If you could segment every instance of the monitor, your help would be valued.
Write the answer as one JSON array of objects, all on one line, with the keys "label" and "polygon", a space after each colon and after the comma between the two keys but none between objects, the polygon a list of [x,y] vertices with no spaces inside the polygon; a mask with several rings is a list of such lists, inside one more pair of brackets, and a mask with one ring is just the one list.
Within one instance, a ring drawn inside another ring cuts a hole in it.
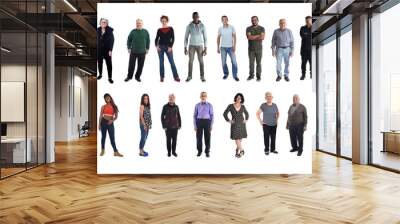
[{"label": "monitor", "polygon": [[6,137],[7,135],[7,124],[5,123],[1,123],[1,137]]}]

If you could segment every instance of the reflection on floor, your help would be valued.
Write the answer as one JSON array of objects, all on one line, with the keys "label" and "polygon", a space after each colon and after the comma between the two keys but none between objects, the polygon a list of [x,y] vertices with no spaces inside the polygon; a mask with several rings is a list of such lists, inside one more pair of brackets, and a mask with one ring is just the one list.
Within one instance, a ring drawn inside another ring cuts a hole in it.
[{"label": "reflection on floor", "polygon": [[400,155],[395,153],[387,152],[375,151],[373,155],[373,164],[374,164],[386,167],[397,170],[400,170]]},{"label": "reflection on floor", "polygon": [[350,161],[318,152],[313,152],[313,175],[96,175],[96,140],[93,136],[73,142],[56,145],[56,163],[42,166],[0,181],[0,223],[233,223],[386,223],[399,223],[400,217],[400,190],[400,175],[395,173],[369,166],[354,165]]}]

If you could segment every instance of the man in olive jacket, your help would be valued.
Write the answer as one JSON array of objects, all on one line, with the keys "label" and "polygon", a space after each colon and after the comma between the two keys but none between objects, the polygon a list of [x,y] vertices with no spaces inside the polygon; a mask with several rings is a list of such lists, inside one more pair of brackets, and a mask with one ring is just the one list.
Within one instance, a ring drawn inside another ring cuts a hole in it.
[{"label": "man in olive jacket", "polygon": [[143,21],[140,19],[136,19],[136,28],[131,31],[128,37],[127,44],[128,51],[130,55],[129,62],[128,73],[127,77],[124,82],[126,82],[132,79],[135,68],[136,61],[138,61],[138,66],[137,70],[135,74],[135,80],[141,82],[140,77],[144,66],[145,56],[148,52],[150,45],[150,39],[149,34],[147,30],[143,28]]},{"label": "man in olive jacket", "polygon": [[288,116],[287,125],[286,127],[289,131],[292,148],[289,152],[296,152],[297,150],[297,156],[301,156],[303,151],[303,134],[307,127],[307,113],[306,109],[304,105],[300,104],[300,98],[296,93],[293,97],[293,103],[290,107],[288,111]]}]

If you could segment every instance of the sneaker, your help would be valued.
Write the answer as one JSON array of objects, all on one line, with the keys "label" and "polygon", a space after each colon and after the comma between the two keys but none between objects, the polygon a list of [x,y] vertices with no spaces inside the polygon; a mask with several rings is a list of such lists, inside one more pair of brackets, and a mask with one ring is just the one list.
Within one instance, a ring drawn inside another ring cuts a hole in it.
[{"label": "sneaker", "polygon": [[104,156],[105,152],[105,149],[101,149],[101,151],[100,156]]},{"label": "sneaker", "polygon": [[288,83],[290,80],[288,76],[285,76],[284,78]]},{"label": "sneaker", "polygon": [[276,78],[276,82],[279,82],[281,80],[281,76],[279,76]]},{"label": "sneaker", "polygon": [[279,153],[275,150],[271,150],[271,153],[277,154]]},{"label": "sneaker", "polygon": [[269,151],[265,151],[265,155],[269,156],[267,155],[269,155]]},{"label": "sneaker", "polygon": [[115,82],[110,78],[110,79],[107,80],[112,84]]},{"label": "sneaker", "polygon": [[102,77],[102,75],[99,75],[97,78],[97,80],[100,80]]},{"label": "sneaker", "polygon": [[115,153],[114,151],[114,156],[119,157],[123,157],[122,153],[121,155],[117,150]]},{"label": "sneaker", "polygon": [[249,81],[255,78],[253,77],[255,76],[250,75],[247,79],[247,81]]},{"label": "sneaker", "polygon": [[193,78],[190,76],[188,76],[186,80],[186,82],[188,82]]},{"label": "sneaker", "polygon": [[127,82],[131,80],[132,79],[128,77],[123,81]]},{"label": "sneaker", "polygon": [[148,156],[148,152],[144,151],[142,152],[144,153],[139,153],[139,156],[146,157]]}]

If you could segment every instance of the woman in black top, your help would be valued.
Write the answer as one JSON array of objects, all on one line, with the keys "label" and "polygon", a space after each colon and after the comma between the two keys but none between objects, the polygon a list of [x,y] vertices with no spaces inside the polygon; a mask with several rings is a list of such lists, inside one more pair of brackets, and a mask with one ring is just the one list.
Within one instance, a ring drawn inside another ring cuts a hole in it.
[{"label": "woman in black top", "polygon": [[113,83],[112,76],[112,61],[111,59],[114,42],[113,28],[109,27],[108,24],[108,20],[104,18],[100,19],[100,27],[98,27],[97,32],[97,59],[98,65],[99,75],[96,79],[102,79],[103,58],[106,62],[108,74],[108,79],[110,83]]},{"label": "woman in black top", "polygon": [[175,64],[173,57],[173,53],[172,49],[174,42],[174,31],[172,27],[168,26],[168,22],[169,20],[167,16],[163,15],[164,16],[161,16],[160,20],[162,24],[162,28],[159,28],[155,39],[155,44],[158,52],[160,63],[160,81],[163,82],[164,80],[165,71],[164,66],[164,54],[166,54],[170,64],[174,78],[175,81],[180,82],[180,81]]},{"label": "woman in black top", "polygon": [[179,108],[175,103],[175,95],[170,93],[169,98],[169,102],[163,106],[161,117],[162,126],[165,131],[166,135],[166,141],[168,153],[168,157],[172,156],[171,155],[171,151],[173,156],[177,157],[176,150],[176,146],[178,130],[181,128],[181,118],[179,110]]},{"label": "woman in black top", "polygon": [[[246,123],[249,118],[249,114],[246,108],[243,104],[244,102],[244,98],[243,94],[239,93],[235,95],[233,104],[229,104],[223,114],[225,120],[231,124],[231,132],[230,136],[233,141],[234,139],[237,146],[236,151],[236,157],[239,158],[244,155],[244,151],[241,144],[243,138],[247,138],[247,136]],[[228,116],[229,112],[231,115],[231,120]]]}]

